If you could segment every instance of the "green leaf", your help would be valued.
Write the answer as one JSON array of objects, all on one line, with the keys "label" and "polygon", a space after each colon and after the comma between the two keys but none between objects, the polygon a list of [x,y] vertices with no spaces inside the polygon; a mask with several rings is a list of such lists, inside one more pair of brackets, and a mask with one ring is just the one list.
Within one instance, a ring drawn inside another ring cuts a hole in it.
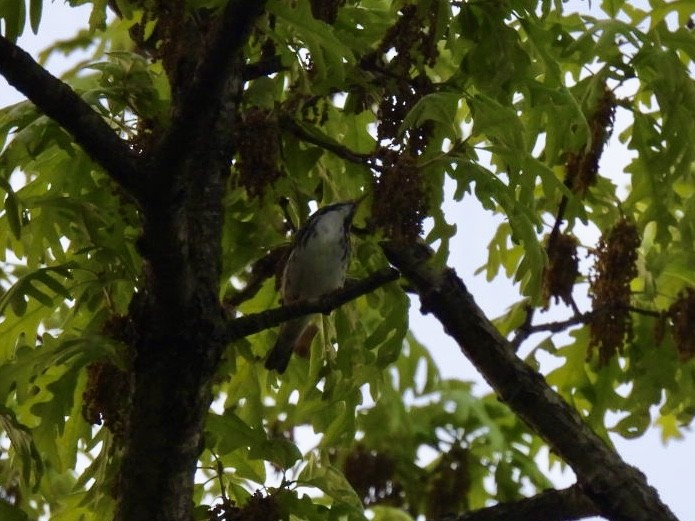
[{"label": "green leaf", "polygon": [[459,134],[456,124],[456,115],[461,97],[460,93],[444,91],[426,95],[419,99],[405,117],[399,129],[399,134],[402,134],[404,130],[420,126],[427,121],[433,121],[440,124],[444,129],[447,134],[453,138]]},{"label": "green leaf", "polygon": [[692,267],[691,259],[689,255],[671,255],[668,260],[662,271],[662,275],[673,277],[682,281],[687,285],[695,287],[695,273]]},{"label": "green leaf", "polygon": [[[105,29],[107,19],[106,14],[107,0],[92,0],[93,6],[89,19],[89,26],[91,31],[101,30]],[[71,0],[71,4],[74,4],[75,0]]]},{"label": "green leaf", "polygon": [[21,216],[19,206],[14,192],[10,190],[6,195],[4,208],[6,217],[12,233],[17,240],[20,240],[21,236]]},{"label": "green leaf", "polygon": [[[239,481],[245,480],[249,480],[261,484],[266,482],[266,464],[264,461],[251,458],[248,450],[238,450],[221,458],[225,467],[230,467],[234,469],[235,476],[238,476]],[[237,497],[242,496],[238,492]]]},{"label": "green leaf", "polygon": [[[399,374],[398,384],[401,395],[408,390],[412,390],[415,396],[422,395],[436,391],[440,386],[439,370],[432,356],[424,345],[418,341],[412,332],[408,332],[405,341],[408,349],[404,349],[397,362]],[[422,376],[423,363],[425,368],[424,381]]]},{"label": "green leaf", "polygon": [[684,436],[679,427],[679,423],[675,415],[663,415],[656,419],[656,423],[661,429],[661,440],[665,445],[668,441],[675,440],[682,440]]},{"label": "green leaf", "polygon": [[21,462],[21,474],[22,480],[25,485],[29,485],[32,481],[32,474],[34,483],[39,482],[43,473],[43,464],[41,456],[34,443],[29,429],[18,421],[14,411],[4,406],[0,406],[0,431],[4,433],[8,438],[10,442],[10,446],[15,455]]},{"label": "green leaf", "polygon": [[246,91],[247,100],[250,105],[271,110],[274,108],[278,89],[274,80],[265,76],[263,76],[252,81]]},{"label": "green leaf", "polygon": [[26,311],[27,307],[27,300],[25,294],[21,293],[10,294],[7,292],[0,300],[3,312],[8,302],[11,307],[13,312],[17,317],[22,317]]},{"label": "green leaf", "polygon": [[641,436],[649,426],[651,422],[650,414],[640,413],[634,413],[620,420],[611,430],[617,432],[627,439],[635,438]]},{"label": "green leaf", "polygon": [[272,462],[283,469],[291,469],[296,463],[302,459],[302,454],[296,444],[288,440],[281,438],[275,438],[267,440],[260,444],[254,444],[249,453],[249,457],[253,459],[259,459]]},{"label": "green leaf", "polygon": [[474,123],[473,130],[474,135],[482,135],[496,143],[501,143],[511,151],[521,151],[526,149],[524,141],[524,128],[515,111],[512,107],[503,105],[499,102],[489,97],[480,94],[468,99]]},{"label": "green leaf", "polygon": [[26,17],[25,4],[25,0],[0,0],[0,21],[4,21],[4,37],[12,42],[16,42],[17,38],[23,33]]},{"label": "green leaf", "polygon": [[348,505],[361,512],[363,508],[362,502],[343,474],[331,464],[324,462],[322,457],[317,457],[316,454],[312,454],[307,465],[299,476],[298,482],[305,485],[317,487],[330,496],[334,501]]},{"label": "green leaf", "polygon": [[19,508],[4,501],[6,500],[0,499],[0,518],[6,521],[28,521],[29,518],[27,514]]},{"label": "green leaf", "polygon": [[559,349],[556,354],[565,359],[563,365],[549,373],[546,377],[547,382],[552,386],[558,388],[561,394],[565,395],[573,389],[582,388],[588,385],[590,381],[587,373],[586,360],[586,354],[588,346],[588,331],[583,329],[570,334],[576,339],[572,344]]},{"label": "green leaf", "polygon": [[40,302],[43,305],[50,308],[53,304],[53,299],[36,287],[35,287],[31,281],[27,281],[27,283],[23,285],[23,296],[25,296],[33,298]]},{"label": "green leaf", "polygon": [[223,455],[231,452],[239,448],[256,444],[265,439],[264,434],[259,434],[234,413],[228,410],[223,415],[209,414],[206,423],[206,427],[217,440],[215,449],[218,454]]},{"label": "green leaf", "polygon": [[614,17],[618,14],[622,7],[625,2],[624,0],[603,0],[601,3],[601,7],[609,16]]},{"label": "green leaf", "polygon": [[71,294],[64,285],[59,282],[49,274],[54,273],[66,278],[71,278],[70,270],[77,266],[73,263],[66,263],[66,264],[42,268],[32,271],[18,279],[0,298],[0,313],[3,313],[9,304],[17,316],[22,316],[26,310],[27,301],[26,297],[32,297],[36,299],[45,306],[50,307],[54,306],[54,297],[49,295],[33,284],[40,282],[46,286],[59,296],[69,299],[72,298]]},{"label": "green leaf", "polygon": [[413,521],[412,517],[402,510],[394,507],[376,505],[370,508],[374,515],[372,519],[375,521]]},{"label": "green leaf", "polygon": [[43,0],[30,0],[30,23],[33,33],[37,35],[40,24],[42,12],[43,4]]},{"label": "green leaf", "polygon": [[[324,82],[328,85],[340,84],[345,78],[345,64],[353,64],[355,60],[350,49],[337,38],[332,27],[315,19],[307,2],[298,2],[291,7],[287,4],[278,0],[267,2],[266,9],[285,22],[290,25],[309,50],[317,72],[316,82]],[[315,88],[320,87],[316,83]]]}]

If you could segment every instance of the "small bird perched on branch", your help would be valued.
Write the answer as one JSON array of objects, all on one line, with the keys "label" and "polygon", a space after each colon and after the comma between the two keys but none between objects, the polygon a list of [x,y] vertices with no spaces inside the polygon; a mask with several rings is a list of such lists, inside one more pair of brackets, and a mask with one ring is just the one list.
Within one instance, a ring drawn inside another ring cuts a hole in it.
[{"label": "small bird perched on branch", "polygon": [[[283,304],[288,304],[307,299],[320,297],[343,286],[350,257],[350,230],[355,211],[359,200],[333,204],[322,208],[315,212],[297,232],[292,249],[283,272],[281,290]],[[265,367],[281,374],[286,370],[296,344],[311,322],[312,316],[308,315],[287,321],[280,326],[278,340],[265,361]]]}]

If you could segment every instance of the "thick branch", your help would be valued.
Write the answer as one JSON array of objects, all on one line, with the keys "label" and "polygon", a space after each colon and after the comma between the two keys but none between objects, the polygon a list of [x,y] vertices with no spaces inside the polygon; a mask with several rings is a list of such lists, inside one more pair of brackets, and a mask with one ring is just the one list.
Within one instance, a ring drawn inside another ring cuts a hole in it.
[{"label": "thick branch", "polygon": [[6,38],[0,35],[0,72],[10,84],[23,94],[48,116],[73,135],[77,144],[117,182],[131,195],[138,197],[138,168],[136,155],[106,122],[103,118],[84,101],[65,83],[53,76],[33,60],[31,56]]},{"label": "thick branch", "polygon": [[599,515],[600,513],[596,506],[586,497],[578,484],[562,490],[546,490],[532,497],[512,502],[508,502],[466,513],[456,517],[454,521],[569,521],[578,520],[586,517]]},{"label": "thick branch", "polygon": [[191,144],[207,136],[215,127],[230,76],[241,49],[246,41],[252,25],[264,8],[266,0],[230,0],[218,20],[195,72],[193,79],[178,109],[175,113],[169,130],[160,143],[157,153],[157,171],[169,175],[190,154]]},{"label": "thick branch", "polygon": [[[224,325],[219,306],[219,284],[221,273],[221,239],[224,222],[223,198],[233,147],[233,137],[243,85],[243,46],[255,17],[262,10],[264,1],[230,0],[216,19],[191,79],[189,61],[200,55],[192,49],[170,70],[175,103],[171,125],[148,157],[148,183],[143,201],[144,222],[140,250],[147,263],[141,286],[129,308],[139,333],[133,367],[132,404],[128,412],[123,453],[116,493],[118,521],[185,521],[192,519],[193,485],[197,460],[203,447],[203,425],[212,397],[212,378],[223,350]],[[170,16],[166,9],[160,10],[162,17]]]},{"label": "thick branch", "polygon": [[586,494],[601,511],[602,515],[614,521],[675,521],[676,517],[660,500],[656,491],[647,484],[645,476],[637,469],[628,465],[583,422],[581,416],[547,385],[543,377],[516,356],[510,343],[499,333],[477,305],[461,280],[452,269],[433,266],[428,262],[432,255],[427,247],[390,243],[382,244],[390,261],[409,280],[419,294],[424,312],[432,312],[504,402],[537,433],[573,468]]},{"label": "thick branch", "polygon": [[328,313],[344,304],[399,278],[399,272],[392,268],[385,268],[374,273],[365,278],[358,281],[348,281],[343,288],[319,298],[302,301],[235,319],[228,323],[225,334],[225,341],[230,342],[278,325],[288,320],[309,314],[318,313]]}]

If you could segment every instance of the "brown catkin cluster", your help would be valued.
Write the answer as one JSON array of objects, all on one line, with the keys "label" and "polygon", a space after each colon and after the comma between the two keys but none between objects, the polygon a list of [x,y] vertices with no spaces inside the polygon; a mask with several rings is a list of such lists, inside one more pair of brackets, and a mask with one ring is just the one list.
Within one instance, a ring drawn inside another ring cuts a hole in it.
[{"label": "brown catkin cluster", "polygon": [[280,132],[277,118],[271,111],[255,107],[246,111],[244,118],[237,135],[239,182],[252,197],[262,196],[268,186],[272,185],[282,174],[279,168],[280,158]]},{"label": "brown catkin cluster", "polygon": [[598,171],[600,158],[604,148],[612,132],[616,102],[613,92],[605,86],[603,94],[599,99],[594,111],[589,117],[590,139],[590,148],[577,152],[569,153],[566,163],[566,185],[576,193],[584,196],[591,185],[595,184]]},{"label": "brown catkin cluster", "polygon": [[459,512],[469,510],[468,499],[472,481],[470,470],[469,451],[459,446],[453,446],[449,452],[445,453],[430,474],[430,480],[428,484],[427,505],[426,519],[439,519],[452,512]]},{"label": "brown catkin cluster", "polygon": [[345,0],[311,0],[310,3],[313,17],[323,21],[332,26],[336,21],[339,8],[345,5]]},{"label": "brown catkin cluster", "polygon": [[409,156],[399,156],[392,165],[384,170],[379,177],[374,180],[373,194],[372,217],[375,225],[384,230],[386,236],[396,240],[413,241],[422,231],[422,223],[428,212],[428,195],[423,176],[416,163],[415,159]]},{"label": "brown catkin cluster", "polygon": [[669,308],[668,315],[671,318],[673,335],[681,360],[685,361],[691,359],[695,354],[695,289],[689,287],[682,291],[674,304]]},{"label": "brown catkin cluster", "polygon": [[[427,121],[418,127],[407,130],[404,136],[399,136],[399,131],[405,117],[420,99],[434,90],[431,80],[422,72],[425,66],[433,66],[438,56],[437,45],[437,28],[438,4],[434,2],[426,8],[413,5],[406,5],[399,10],[399,19],[387,32],[377,49],[363,58],[361,62],[361,68],[374,72],[382,78],[384,87],[379,101],[377,134],[379,140],[396,140],[403,137],[406,149],[409,153],[417,155],[423,150],[432,133],[433,125],[431,121]],[[414,75],[413,68],[421,72]]]},{"label": "brown catkin cluster", "polygon": [[560,299],[567,304],[571,304],[573,287],[576,279],[579,274],[577,251],[578,241],[574,235],[569,234],[555,235],[550,234],[546,248],[548,255],[548,264],[544,271],[543,278],[543,298],[547,307],[552,297],[556,302]]},{"label": "brown catkin cluster", "polygon": [[634,223],[624,217],[605,235],[601,237],[596,252],[595,273],[591,280],[591,295],[593,303],[593,314],[590,326],[590,357],[594,347],[598,347],[600,364],[605,365],[616,353],[620,353],[625,342],[629,342],[632,337],[632,323],[629,310],[631,292],[630,283],[637,275],[637,261],[640,238]]},{"label": "brown catkin cluster", "polygon": [[[119,367],[110,360],[99,360],[87,365],[87,382],[83,395],[82,415],[87,422],[93,425],[104,425],[114,436],[116,442],[122,441],[125,428],[125,419],[130,400],[130,374]],[[127,367],[132,359],[132,347],[137,341],[137,332],[134,324],[128,316],[114,314],[105,321],[102,327],[102,335],[118,343],[118,352]]]},{"label": "brown catkin cluster", "polygon": [[[381,58],[391,52],[395,53],[389,64],[397,66],[405,72],[415,63],[419,60],[433,67],[438,56],[436,44],[435,31],[438,13],[438,5],[435,1],[426,9],[421,9],[416,5],[405,5],[399,10],[400,18],[387,32],[376,51]],[[416,51],[420,56],[415,56]]]},{"label": "brown catkin cluster", "polygon": [[366,506],[385,503],[395,506],[402,506],[402,488],[395,479],[395,473],[396,469],[395,462],[391,457],[383,453],[367,449],[359,444],[346,458],[343,464],[343,471],[346,478]]},{"label": "brown catkin cluster", "polygon": [[122,440],[125,429],[125,417],[129,392],[129,379],[127,374],[109,361],[101,361],[92,363],[87,366],[87,383],[83,395],[82,415],[89,424],[96,425],[104,424],[107,429],[113,434],[115,440]]},{"label": "brown catkin cluster", "polygon": [[[431,81],[425,76],[419,76],[410,82],[402,80],[399,82],[395,92],[385,92],[379,104],[378,111],[379,123],[377,129],[377,136],[380,141],[387,140],[393,140],[399,137],[399,131],[404,119],[417,102],[424,96],[432,92],[433,88]],[[419,154],[424,150],[433,132],[434,124],[431,120],[427,120],[417,127],[408,129],[405,134],[407,138],[407,151],[413,154]]]},{"label": "brown catkin cluster", "polygon": [[260,491],[256,491],[248,500],[243,507],[239,507],[232,501],[226,498],[222,498],[222,503],[216,505],[208,510],[208,521],[254,521],[258,520],[269,521],[279,521],[281,518],[279,506],[276,500],[273,496],[264,496]]}]

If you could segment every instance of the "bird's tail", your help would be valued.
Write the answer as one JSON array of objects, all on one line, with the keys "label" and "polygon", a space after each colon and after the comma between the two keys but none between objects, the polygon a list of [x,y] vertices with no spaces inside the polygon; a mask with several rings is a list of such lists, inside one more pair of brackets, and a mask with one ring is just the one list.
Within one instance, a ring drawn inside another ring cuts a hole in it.
[{"label": "bird's tail", "polygon": [[265,361],[265,368],[269,370],[275,370],[280,374],[284,373],[289,363],[297,341],[301,336],[306,327],[310,323],[310,319],[306,317],[302,317],[284,323],[280,328],[278,339]]}]

